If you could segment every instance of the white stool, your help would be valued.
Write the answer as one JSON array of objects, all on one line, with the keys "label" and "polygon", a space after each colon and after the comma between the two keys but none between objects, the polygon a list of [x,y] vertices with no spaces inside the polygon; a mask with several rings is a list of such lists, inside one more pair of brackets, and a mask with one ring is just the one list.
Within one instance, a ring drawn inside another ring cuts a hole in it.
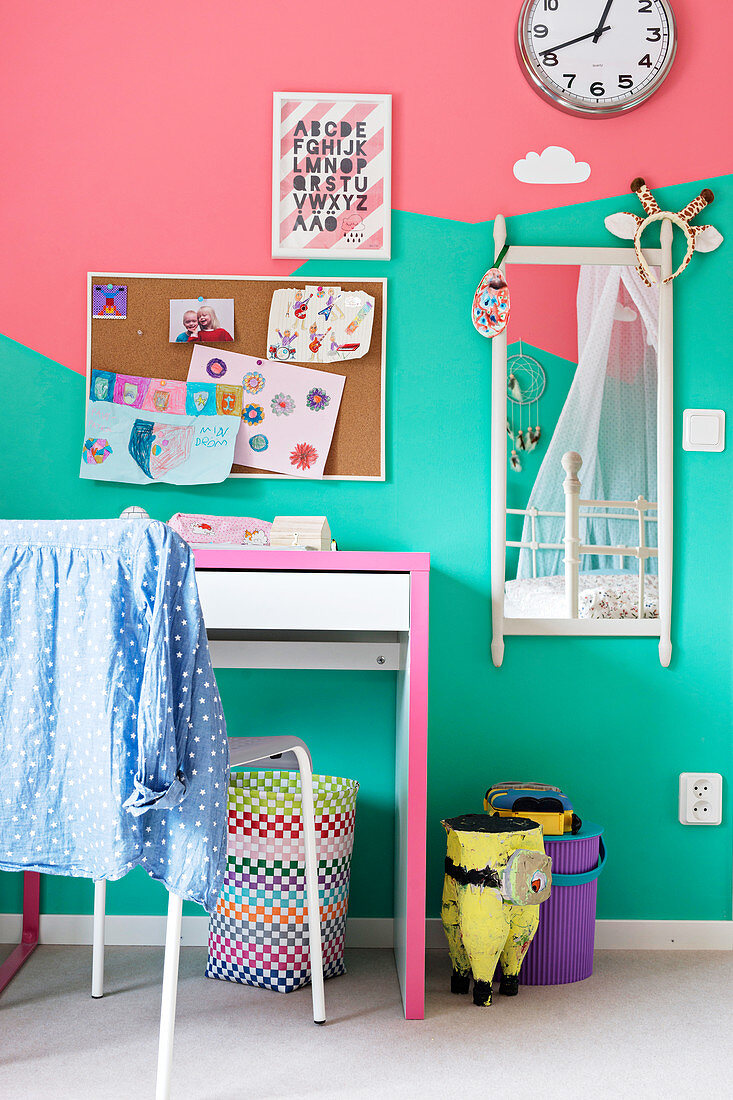
[{"label": "white stool", "polygon": [[242,765],[250,766],[263,763],[285,769],[296,766],[300,771],[302,816],[305,856],[306,889],[309,929],[309,945],[314,1021],[319,1024],[325,1023],[325,1003],[321,933],[321,916],[318,883],[318,861],[316,845],[311,756],[305,742],[299,738],[285,735],[261,737],[229,737],[230,767]]},{"label": "white stool", "polygon": [[[303,830],[305,853],[306,890],[309,925],[309,944],[314,1021],[318,1024],[325,1024],[325,1000],[322,955],[320,903],[318,885],[318,863],[316,847],[311,756],[305,742],[294,736],[229,737],[230,767],[263,763],[286,769],[296,766],[300,771]],[[167,918],[156,1093],[156,1100],[168,1100],[172,1067],[174,1027],[181,931],[182,898],[170,892]],[[95,882],[92,967],[92,997],[103,997],[104,934],[106,882]]]}]

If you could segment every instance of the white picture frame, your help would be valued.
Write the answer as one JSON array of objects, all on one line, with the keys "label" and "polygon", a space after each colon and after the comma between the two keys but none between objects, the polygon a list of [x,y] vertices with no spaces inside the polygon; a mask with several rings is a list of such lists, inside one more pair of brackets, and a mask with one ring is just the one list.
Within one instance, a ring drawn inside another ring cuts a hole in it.
[{"label": "white picture frame", "polygon": [[273,96],[272,258],[390,260],[391,253],[391,94],[275,92]]}]

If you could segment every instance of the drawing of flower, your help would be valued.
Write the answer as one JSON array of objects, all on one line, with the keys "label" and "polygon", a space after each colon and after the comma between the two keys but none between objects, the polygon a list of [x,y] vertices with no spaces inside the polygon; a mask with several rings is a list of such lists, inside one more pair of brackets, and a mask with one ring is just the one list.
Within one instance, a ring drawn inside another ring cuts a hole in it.
[{"label": "drawing of flower", "polygon": [[256,434],[251,437],[249,441],[250,448],[257,452],[261,452],[267,449],[269,445],[269,442],[266,436],[262,434]]},{"label": "drawing of flower", "polygon": [[313,411],[318,411],[324,409],[330,402],[330,398],[323,389],[315,387],[308,392],[306,400],[306,404],[309,409]]},{"label": "drawing of flower", "polygon": [[315,448],[311,445],[307,443],[298,443],[290,455],[290,460],[291,464],[303,470],[309,469],[318,458],[318,454]]},{"label": "drawing of flower", "polygon": [[265,378],[261,373],[254,371],[246,373],[243,379],[243,385],[246,391],[253,395],[259,392],[265,386]]},{"label": "drawing of flower", "polygon": [[209,375],[217,380],[223,378],[227,371],[227,364],[220,358],[213,358],[206,364],[206,370]]},{"label": "drawing of flower", "polygon": [[290,415],[293,411],[295,407],[295,403],[292,397],[283,393],[278,393],[272,398],[271,405],[272,412],[277,416],[284,415]]},{"label": "drawing of flower", "polygon": [[248,423],[254,425],[261,423],[265,414],[262,406],[254,404],[248,404],[245,408],[243,414],[243,419]]}]

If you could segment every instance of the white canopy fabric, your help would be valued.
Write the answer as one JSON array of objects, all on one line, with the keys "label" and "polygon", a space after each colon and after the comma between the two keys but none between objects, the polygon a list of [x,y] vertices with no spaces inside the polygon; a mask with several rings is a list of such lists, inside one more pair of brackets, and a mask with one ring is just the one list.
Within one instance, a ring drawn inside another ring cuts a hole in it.
[{"label": "white canopy fabric", "polygon": [[[562,454],[576,450],[584,460],[580,471],[581,499],[633,500],[640,495],[651,501],[657,500],[656,451],[657,397],[658,286],[645,287],[634,268],[583,266],[580,271],[577,299],[579,360],[574,379],[528,500],[528,507],[564,512]],[[585,544],[612,545],[638,545],[636,513],[628,512],[633,520],[581,519],[580,538]],[[537,553],[537,576],[550,576],[563,572],[563,550],[544,550]],[[538,518],[538,542],[562,542],[564,530],[563,518]],[[600,569],[611,571],[617,559],[588,555],[581,558],[581,570]],[[517,579],[532,577],[532,554],[530,549],[520,550]],[[647,545],[656,546],[656,523],[646,523]],[[526,516],[521,541],[531,540],[530,519]],[[656,572],[656,557],[647,559],[647,572]]]}]

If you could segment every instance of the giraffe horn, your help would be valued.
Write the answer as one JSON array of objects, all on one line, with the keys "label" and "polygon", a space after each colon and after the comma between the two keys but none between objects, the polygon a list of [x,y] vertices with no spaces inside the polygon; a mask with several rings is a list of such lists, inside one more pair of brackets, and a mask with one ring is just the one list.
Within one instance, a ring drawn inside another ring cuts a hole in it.
[{"label": "giraffe horn", "polygon": [[714,193],[708,188],[706,188],[680,211],[679,215],[684,221],[688,221],[699,213],[714,200]]},{"label": "giraffe horn", "polygon": [[648,216],[659,212],[660,208],[656,200],[651,192],[648,188],[643,178],[637,176],[630,185],[630,189],[635,192],[640,200],[645,211]]}]

